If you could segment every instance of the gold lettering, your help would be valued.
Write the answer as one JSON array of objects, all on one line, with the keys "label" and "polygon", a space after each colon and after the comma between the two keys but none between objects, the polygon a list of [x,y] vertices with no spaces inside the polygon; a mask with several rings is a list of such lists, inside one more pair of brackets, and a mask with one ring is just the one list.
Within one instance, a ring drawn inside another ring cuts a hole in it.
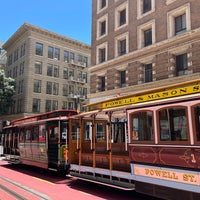
[{"label": "gold lettering", "polygon": [[197,182],[197,180],[196,180],[194,175],[188,174],[183,174],[183,180],[187,182]]},{"label": "gold lettering", "polygon": [[148,175],[149,173],[149,169],[145,168],[145,174]]},{"label": "gold lettering", "polygon": [[200,89],[199,85],[193,87],[193,91],[199,91]]}]

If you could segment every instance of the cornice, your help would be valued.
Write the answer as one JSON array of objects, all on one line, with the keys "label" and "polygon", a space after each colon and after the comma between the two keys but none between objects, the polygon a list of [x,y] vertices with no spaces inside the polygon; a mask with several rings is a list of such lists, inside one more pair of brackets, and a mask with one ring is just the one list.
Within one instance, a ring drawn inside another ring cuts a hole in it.
[{"label": "cornice", "polygon": [[3,47],[5,50],[7,49],[24,34],[29,31],[41,34],[41,35],[45,35],[52,38],[63,41],[70,44],[76,45],[80,47],[85,48],[89,50],[91,50],[91,46],[87,44],[74,39],[69,38],[58,34],[42,28],[26,23],[24,23],[5,43],[3,46]]}]

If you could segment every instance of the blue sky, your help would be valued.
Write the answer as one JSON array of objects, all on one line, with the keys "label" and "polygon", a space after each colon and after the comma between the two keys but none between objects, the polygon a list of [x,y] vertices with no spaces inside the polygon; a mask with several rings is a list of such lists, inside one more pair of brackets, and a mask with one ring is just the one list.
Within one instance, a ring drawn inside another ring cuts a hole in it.
[{"label": "blue sky", "polygon": [[2,0],[0,4],[0,12],[1,16],[0,25],[0,41],[5,42],[9,39],[22,24],[26,22],[31,24],[68,37],[91,45],[91,26],[92,0],[55,0],[57,1],[49,0]]}]

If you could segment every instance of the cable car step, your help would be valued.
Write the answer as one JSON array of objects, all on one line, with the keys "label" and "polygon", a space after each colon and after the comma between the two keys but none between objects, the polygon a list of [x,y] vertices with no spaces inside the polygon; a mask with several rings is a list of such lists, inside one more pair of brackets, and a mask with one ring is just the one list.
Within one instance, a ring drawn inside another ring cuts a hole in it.
[{"label": "cable car step", "polygon": [[75,177],[81,180],[82,180],[95,183],[108,186],[110,187],[117,188],[123,190],[135,190],[135,184],[131,182],[128,181],[130,180],[122,180],[124,181],[120,180],[113,180],[111,179],[98,176],[95,176],[86,174],[82,174],[75,172],[71,171],[70,174],[73,177]]}]

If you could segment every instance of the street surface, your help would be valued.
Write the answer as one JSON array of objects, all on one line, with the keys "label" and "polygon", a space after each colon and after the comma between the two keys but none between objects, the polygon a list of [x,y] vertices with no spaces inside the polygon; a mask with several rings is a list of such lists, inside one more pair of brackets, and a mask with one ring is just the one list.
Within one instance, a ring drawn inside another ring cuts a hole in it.
[{"label": "street surface", "polygon": [[6,161],[0,160],[0,200],[15,200],[13,199],[21,200],[37,200],[41,199],[48,200],[148,200],[155,200],[155,198],[151,198],[140,194],[138,194],[133,191],[123,191],[99,185],[91,183],[78,180],[74,178],[68,177],[60,177],[56,176],[54,172],[48,172],[44,170],[28,166],[20,165],[9,165]]}]

